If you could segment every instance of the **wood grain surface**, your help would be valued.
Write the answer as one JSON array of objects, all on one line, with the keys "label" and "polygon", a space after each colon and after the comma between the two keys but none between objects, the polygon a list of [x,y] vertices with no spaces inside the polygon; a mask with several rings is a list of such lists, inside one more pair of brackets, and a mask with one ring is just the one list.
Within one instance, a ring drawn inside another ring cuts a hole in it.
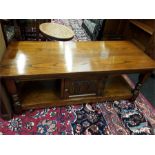
[{"label": "wood grain surface", "polygon": [[57,75],[63,75],[63,77],[67,76],[81,73],[85,74],[90,73],[126,73],[138,72],[155,69],[155,62],[141,50],[134,45],[130,42],[126,41],[115,41],[85,42],[50,42],[27,41],[23,42],[14,42],[9,45],[5,54],[0,64],[0,77],[16,77],[43,76],[50,75],[50,77]]},{"label": "wood grain surface", "polygon": [[55,80],[46,81],[37,81],[25,83],[23,86],[21,93],[21,101],[22,105],[21,105],[23,110],[39,108],[54,106],[63,106],[75,104],[99,102],[102,102],[107,100],[112,101],[122,99],[130,99],[132,96],[131,90],[132,90],[129,85],[122,76],[111,76],[105,86],[104,93],[100,96],[91,96],[79,97],[64,99],[60,98],[60,88],[55,82]]}]

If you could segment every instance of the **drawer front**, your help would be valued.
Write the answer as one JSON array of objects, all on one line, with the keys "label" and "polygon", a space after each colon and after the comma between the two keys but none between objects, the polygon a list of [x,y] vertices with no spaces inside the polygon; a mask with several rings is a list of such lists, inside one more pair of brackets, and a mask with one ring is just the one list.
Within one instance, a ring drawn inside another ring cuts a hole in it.
[{"label": "drawer front", "polygon": [[104,86],[104,82],[103,78],[101,79],[65,79],[64,82],[64,91],[63,95],[65,99],[69,98],[82,97],[94,96],[98,96],[102,95],[103,88]]}]

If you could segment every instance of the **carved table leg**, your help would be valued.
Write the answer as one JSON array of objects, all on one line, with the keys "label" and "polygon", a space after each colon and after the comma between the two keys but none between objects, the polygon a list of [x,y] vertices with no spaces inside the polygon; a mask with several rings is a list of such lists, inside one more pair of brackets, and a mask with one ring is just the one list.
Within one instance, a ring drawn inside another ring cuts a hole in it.
[{"label": "carved table leg", "polygon": [[14,80],[12,79],[5,79],[5,83],[8,91],[12,98],[13,102],[14,111],[16,114],[20,114],[22,111],[21,105],[18,94],[16,84]]},{"label": "carved table leg", "polygon": [[132,98],[129,100],[132,102],[134,102],[138,96],[141,88],[144,83],[148,78],[151,74],[150,72],[145,72],[147,73],[143,73],[139,74],[138,81],[135,86],[135,87],[132,92],[133,94]]}]

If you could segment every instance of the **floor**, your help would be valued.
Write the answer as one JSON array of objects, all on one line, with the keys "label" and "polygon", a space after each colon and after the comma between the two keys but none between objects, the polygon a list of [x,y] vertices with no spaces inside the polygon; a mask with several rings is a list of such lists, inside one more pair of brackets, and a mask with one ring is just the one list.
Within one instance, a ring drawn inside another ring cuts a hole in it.
[{"label": "floor", "polygon": [[[151,102],[155,109],[155,77],[150,77],[144,84],[141,90],[142,94],[150,101],[148,102]],[[129,76],[132,80],[135,84],[136,83],[138,75],[139,74],[131,74],[133,75],[129,75]]]}]

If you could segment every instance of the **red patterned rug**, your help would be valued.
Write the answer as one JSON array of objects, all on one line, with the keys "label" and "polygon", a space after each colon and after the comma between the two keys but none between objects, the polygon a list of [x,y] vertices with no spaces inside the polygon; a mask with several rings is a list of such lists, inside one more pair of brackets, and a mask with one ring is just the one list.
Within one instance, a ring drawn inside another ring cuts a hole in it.
[{"label": "red patterned rug", "polygon": [[[59,107],[45,108],[47,109],[31,110],[26,112],[18,116],[14,116],[11,120],[7,121],[0,119],[0,134],[9,135],[54,135],[67,134],[71,135],[75,134],[82,135],[82,134],[87,135],[93,134],[98,135],[105,135],[103,134],[110,135],[126,135],[131,134],[135,135],[142,134],[154,134],[155,126],[155,110],[141,93],[134,104],[133,104],[126,100],[110,102],[98,103],[86,104],[73,106]],[[133,86],[132,82],[131,82],[127,76],[123,77],[128,81],[131,86]]]}]

